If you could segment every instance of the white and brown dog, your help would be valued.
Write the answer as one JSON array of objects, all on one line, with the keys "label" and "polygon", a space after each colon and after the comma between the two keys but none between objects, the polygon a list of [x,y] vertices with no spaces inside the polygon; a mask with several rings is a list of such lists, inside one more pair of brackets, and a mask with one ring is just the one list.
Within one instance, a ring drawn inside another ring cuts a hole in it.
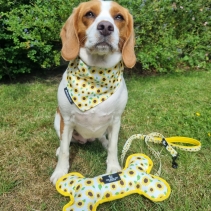
[{"label": "white and brown dog", "polygon": [[[51,182],[55,183],[62,176],[68,172],[69,166],[69,146],[71,141],[78,141],[82,143],[93,140],[97,138],[108,151],[107,162],[107,174],[121,170],[117,156],[117,150],[118,136],[120,127],[121,117],[126,105],[128,96],[127,89],[122,75],[123,67],[123,62],[126,67],[131,68],[135,65],[136,61],[134,50],[134,40],[133,19],[128,10],[116,3],[111,1],[92,0],[92,1],[82,3],[76,8],[66,22],[61,31],[62,47],[62,56],[65,60],[70,61],[67,69],[64,74],[58,89],[58,107],[54,123],[55,128],[60,139],[60,146],[57,150],[58,162],[54,172],[51,177]],[[106,133],[108,136],[108,141],[106,138]]]}]

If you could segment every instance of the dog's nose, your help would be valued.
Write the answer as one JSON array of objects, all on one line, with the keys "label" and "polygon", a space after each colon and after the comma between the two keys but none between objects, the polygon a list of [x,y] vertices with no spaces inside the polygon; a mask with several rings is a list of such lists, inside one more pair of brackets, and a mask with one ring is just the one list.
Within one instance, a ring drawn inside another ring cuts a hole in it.
[{"label": "dog's nose", "polygon": [[102,35],[107,36],[111,34],[114,30],[114,28],[113,24],[108,21],[101,21],[99,24],[98,22],[97,29],[100,33]]}]

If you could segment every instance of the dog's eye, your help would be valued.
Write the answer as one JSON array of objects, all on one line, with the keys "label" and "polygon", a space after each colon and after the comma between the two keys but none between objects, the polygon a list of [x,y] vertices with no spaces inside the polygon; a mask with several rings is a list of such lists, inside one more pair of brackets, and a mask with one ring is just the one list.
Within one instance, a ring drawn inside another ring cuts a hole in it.
[{"label": "dog's eye", "polygon": [[90,11],[86,13],[85,16],[89,18],[94,18],[95,16],[93,12]]},{"label": "dog's eye", "polygon": [[114,19],[116,20],[123,21],[124,19],[124,18],[121,14],[117,14],[119,15],[116,15]]}]

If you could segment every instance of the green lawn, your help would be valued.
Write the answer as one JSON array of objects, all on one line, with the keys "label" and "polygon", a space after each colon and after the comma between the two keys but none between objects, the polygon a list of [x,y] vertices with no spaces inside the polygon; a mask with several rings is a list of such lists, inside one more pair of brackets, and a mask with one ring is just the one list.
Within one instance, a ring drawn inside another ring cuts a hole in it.
[{"label": "green lawn", "polygon": [[[129,73],[125,74],[129,95],[127,107],[123,115],[119,139],[119,156],[125,142],[131,135],[139,133],[146,134],[153,132],[162,133],[165,137],[178,136],[185,136],[194,138],[201,141],[202,149],[198,152],[188,152],[177,150],[180,154],[178,161],[179,166],[176,170],[171,167],[171,156],[166,150],[162,150],[162,145],[152,145],[157,151],[161,151],[162,167],[162,177],[170,184],[172,192],[168,200],[158,203],[154,203],[137,194],[132,195],[119,200],[103,204],[98,207],[98,211],[137,211],[141,210],[172,211],[211,211],[211,92],[211,72],[190,72],[186,73],[152,76],[145,76]],[[0,85],[0,181],[0,211],[33,211],[38,210],[59,211],[69,200],[58,193],[49,180],[57,161],[55,153],[59,143],[53,127],[54,114],[57,106],[56,95],[60,77],[50,77],[46,79],[34,79],[27,83],[5,84]],[[92,177],[105,173],[106,165],[105,161],[107,153],[97,141],[85,145],[71,144],[71,171],[76,171],[87,177]],[[138,140],[133,142],[127,156],[133,153],[143,152],[154,161],[153,175],[159,164],[145,146],[143,141]]]}]

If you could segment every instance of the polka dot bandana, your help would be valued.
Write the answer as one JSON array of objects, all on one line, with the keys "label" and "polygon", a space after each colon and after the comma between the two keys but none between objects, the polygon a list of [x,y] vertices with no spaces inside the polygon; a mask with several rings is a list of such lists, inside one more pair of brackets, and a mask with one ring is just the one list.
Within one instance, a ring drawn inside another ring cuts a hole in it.
[{"label": "polka dot bandana", "polygon": [[102,68],[91,66],[89,66],[83,62],[79,57],[74,60],[69,62],[67,70],[67,76],[66,81],[67,85],[67,89],[72,100],[78,108],[82,111],[86,111],[92,108],[101,103],[110,97],[118,88],[120,84],[122,79],[123,70],[124,68],[122,60],[118,64],[111,68]]}]

